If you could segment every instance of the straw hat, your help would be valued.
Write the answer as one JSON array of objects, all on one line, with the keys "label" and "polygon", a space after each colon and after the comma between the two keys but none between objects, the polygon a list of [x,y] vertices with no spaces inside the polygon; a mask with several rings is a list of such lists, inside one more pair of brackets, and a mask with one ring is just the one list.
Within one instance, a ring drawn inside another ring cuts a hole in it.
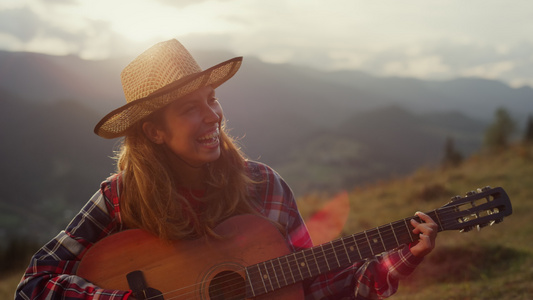
[{"label": "straw hat", "polygon": [[238,70],[242,61],[242,57],[235,57],[203,71],[185,47],[174,39],[156,44],[134,59],[121,73],[121,80],[127,104],[109,113],[96,125],[94,132],[99,136],[110,139],[123,136],[130,127],[148,115],[175,100],[185,96],[203,87],[211,85],[214,89],[231,78]]}]

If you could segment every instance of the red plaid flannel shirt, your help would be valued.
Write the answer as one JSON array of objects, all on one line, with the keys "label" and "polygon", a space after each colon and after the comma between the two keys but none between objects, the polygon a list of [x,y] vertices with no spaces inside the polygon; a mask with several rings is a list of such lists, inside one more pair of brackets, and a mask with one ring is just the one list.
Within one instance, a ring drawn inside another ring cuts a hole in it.
[{"label": "red plaid flannel shirt", "polygon": [[[100,189],[88,202],[65,229],[38,251],[33,257],[16,291],[15,299],[126,299],[131,291],[102,289],[75,275],[78,264],[86,251],[95,243],[109,235],[123,230],[120,215],[119,197],[120,189],[120,176],[114,175],[102,183]],[[413,256],[406,246],[395,251],[387,252],[372,259],[359,262],[346,269],[330,272],[304,283],[306,299],[378,299],[390,296],[397,290],[399,279],[410,274],[421,260]],[[248,162],[248,168],[256,179],[261,179],[261,184],[253,189],[260,213],[285,227],[287,243],[293,252],[311,247],[312,242],[304,223],[299,213],[291,190],[279,175],[266,165],[254,162]]]}]

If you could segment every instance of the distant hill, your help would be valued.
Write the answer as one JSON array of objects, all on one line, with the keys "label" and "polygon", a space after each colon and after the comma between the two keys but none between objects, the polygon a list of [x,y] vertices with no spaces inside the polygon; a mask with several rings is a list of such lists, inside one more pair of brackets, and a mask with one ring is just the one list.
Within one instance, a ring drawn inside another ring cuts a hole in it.
[{"label": "distant hill", "polygon": [[452,137],[456,147],[464,154],[468,155],[479,150],[486,124],[456,112],[416,114],[398,106],[388,106],[365,113],[357,113],[343,122],[336,128],[322,131],[309,137],[293,148],[287,161],[279,165],[277,169],[291,183],[294,190],[301,195],[315,190],[334,191],[353,187],[354,183],[361,184],[409,173],[422,166],[434,167],[443,160],[445,140]]},{"label": "distant hill", "polygon": [[[446,137],[452,137],[463,154],[468,155],[479,148],[484,129],[492,117],[493,108],[504,105],[518,121],[533,112],[533,92],[530,88],[514,89],[496,81],[473,79],[460,79],[442,82],[429,82],[404,78],[376,78],[357,71],[327,72],[286,64],[268,64],[252,57],[246,57],[241,70],[229,81],[217,90],[232,134],[240,139],[243,149],[250,158],[270,164],[280,172],[299,195],[316,190],[335,190],[409,172],[423,165],[439,164]],[[100,139],[92,133],[93,127],[106,112],[124,104],[119,76],[121,69],[132,59],[127,57],[98,61],[87,61],[71,56],[60,57],[31,53],[0,52],[0,186],[4,195],[0,197],[3,212],[0,219],[0,236],[14,229],[29,232],[36,227],[62,227],[97,188],[100,181],[113,171],[111,156],[117,142]],[[199,51],[196,56],[204,68],[231,57],[231,53]],[[33,225],[24,228],[20,213],[25,212],[45,217],[30,218]]]},{"label": "distant hill", "polygon": [[33,235],[37,232],[48,237],[64,226],[99,187],[100,182],[113,172],[111,156],[113,145],[117,142],[100,139],[92,133],[93,121],[97,114],[80,103],[73,101],[61,101],[49,103],[30,103],[0,91],[0,140],[3,144],[0,148],[0,223],[0,237],[14,234]]},{"label": "distant hill", "polygon": [[[441,82],[402,78],[380,78],[356,71],[325,72],[305,67],[283,64],[267,64],[253,57],[245,57],[242,67],[233,79],[219,88],[218,93],[222,100],[227,118],[235,136],[241,136],[246,152],[253,158],[260,158],[273,163],[282,162],[288,145],[298,144],[301,138],[323,128],[335,128],[341,122],[356,113],[365,113],[371,110],[391,105],[397,105],[415,113],[459,112],[465,116],[487,122],[492,119],[494,111],[500,106],[505,107],[522,126],[527,116],[533,112],[533,90],[527,87],[515,89],[497,81],[472,78],[462,78]],[[121,70],[132,58],[126,57],[97,61],[86,61],[73,56],[60,57],[31,53],[0,52],[0,88],[12,94],[30,101],[46,102],[69,99],[79,101],[96,112],[95,123],[107,112],[124,104],[119,76]],[[219,52],[193,51],[204,68],[231,57],[231,53]]]},{"label": "distant hill", "polygon": [[497,108],[504,107],[510,111],[518,120],[523,121],[533,111],[533,91],[531,87],[526,86],[519,88],[513,88],[499,81],[479,78],[459,78],[443,81],[428,81],[411,78],[391,77],[381,78],[368,75],[364,73],[352,71],[338,71],[325,74],[325,80],[367,90],[382,99],[388,99],[413,111],[422,113],[438,111],[460,111],[466,115],[477,119],[486,120],[490,119]]}]

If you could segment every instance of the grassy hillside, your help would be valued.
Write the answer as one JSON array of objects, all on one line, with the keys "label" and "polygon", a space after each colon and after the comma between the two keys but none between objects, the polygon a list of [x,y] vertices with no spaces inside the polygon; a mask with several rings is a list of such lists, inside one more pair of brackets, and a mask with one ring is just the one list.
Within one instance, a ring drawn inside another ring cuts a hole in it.
[{"label": "grassy hillside", "polygon": [[[447,203],[453,195],[463,195],[468,191],[489,185],[493,187],[500,186],[504,188],[511,199],[514,213],[501,223],[490,227],[465,233],[446,231],[439,234],[436,248],[410,277],[403,281],[398,292],[392,299],[529,299],[533,293],[533,225],[529,222],[533,216],[533,146],[514,146],[508,150],[497,153],[474,155],[457,168],[436,170],[422,169],[407,177],[358,188],[349,192],[350,212],[347,222],[343,228],[344,233],[355,233],[410,216],[417,210],[426,211],[433,210]],[[315,195],[300,199],[300,209],[308,217],[314,214],[322,199]]]},{"label": "grassy hillside", "polygon": [[[474,155],[458,167],[451,169],[421,169],[410,176],[357,188],[349,192],[350,213],[343,229],[343,233],[354,233],[410,216],[417,210],[426,211],[433,210],[447,203],[452,195],[463,195],[468,191],[488,185],[503,187],[510,196],[513,206],[513,214],[502,223],[481,230],[464,233],[447,231],[440,233],[437,242],[437,247],[411,276],[403,281],[398,292],[392,299],[528,299],[533,293],[531,282],[533,278],[533,224],[528,222],[533,214],[533,146],[515,146],[499,153]],[[311,195],[298,200],[303,217],[309,217],[320,208],[327,198],[317,195]],[[11,299],[16,285],[22,273],[20,270],[10,276],[0,275],[0,299]]]}]

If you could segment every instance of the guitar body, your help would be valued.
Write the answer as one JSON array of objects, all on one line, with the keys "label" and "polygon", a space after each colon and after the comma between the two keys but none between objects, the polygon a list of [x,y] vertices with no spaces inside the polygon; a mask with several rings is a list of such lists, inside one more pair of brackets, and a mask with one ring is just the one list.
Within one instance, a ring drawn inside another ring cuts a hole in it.
[{"label": "guitar body", "polygon": [[[165,242],[139,229],[128,230],[112,235],[102,240],[89,249],[80,264],[76,274],[103,288],[122,290],[131,290],[126,275],[134,271],[141,271],[148,287],[159,290],[165,299],[249,299],[245,296],[246,288],[246,277],[245,267],[290,253],[283,236],[269,221],[250,215],[241,215],[229,219],[219,225],[215,231],[224,238],[219,239],[209,238]],[[303,299],[303,290],[300,284],[294,284],[260,296],[253,299]]]}]

